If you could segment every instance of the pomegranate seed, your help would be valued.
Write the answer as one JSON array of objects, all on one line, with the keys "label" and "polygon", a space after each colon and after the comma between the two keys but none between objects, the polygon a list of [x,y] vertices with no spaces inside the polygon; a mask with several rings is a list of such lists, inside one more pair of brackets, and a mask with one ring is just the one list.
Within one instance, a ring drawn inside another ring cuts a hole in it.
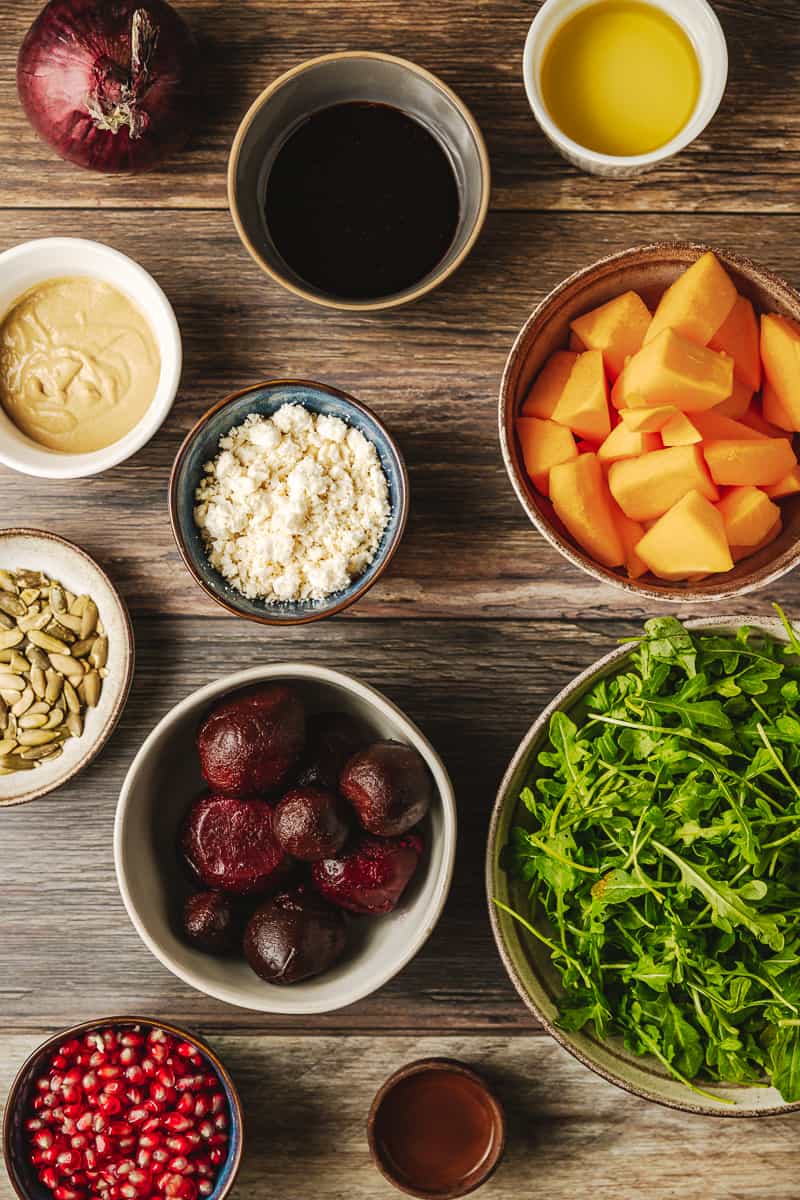
[{"label": "pomegranate seed", "polygon": [[52,1167],[47,1167],[39,1174],[39,1178],[42,1183],[52,1191],[58,1184],[58,1176]]},{"label": "pomegranate seed", "polygon": [[153,1150],[152,1155],[153,1162],[159,1164],[167,1162],[170,1157],[170,1152],[163,1147],[159,1147]]},{"label": "pomegranate seed", "polygon": [[106,1030],[101,1034],[104,1045],[108,1049],[115,1049],[119,1044],[119,1036],[115,1030]]},{"label": "pomegranate seed", "polygon": [[[151,1098],[146,1099],[141,1106],[148,1110],[147,1111],[155,1116],[161,1112],[161,1106],[156,1101]],[[159,1122],[160,1124],[160,1117]]]},{"label": "pomegranate seed", "polygon": [[72,1136],[70,1142],[71,1147],[76,1150],[84,1150],[88,1144],[88,1138],[83,1134],[77,1134]]},{"label": "pomegranate seed", "polygon": [[40,1149],[49,1149],[53,1144],[53,1135],[51,1131],[46,1129],[43,1129],[36,1134],[33,1140],[34,1144]]},{"label": "pomegranate seed", "polygon": [[61,1123],[61,1132],[70,1137],[76,1133],[76,1122],[70,1118],[65,1117]]},{"label": "pomegranate seed", "polygon": [[111,1095],[118,1096],[123,1094],[126,1085],[124,1080],[118,1078],[106,1082],[103,1087],[103,1094],[109,1096]]},{"label": "pomegranate seed", "polygon": [[153,1161],[153,1154],[149,1149],[141,1148],[138,1151],[136,1160],[137,1164],[141,1168],[149,1168]]},{"label": "pomegranate seed", "polygon": [[214,1184],[211,1180],[203,1179],[198,1182],[197,1187],[198,1195],[202,1197],[207,1197],[211,1195],[214,1189]]},{"label": "pomegranate seed", "polygon": [[107,1063],[107,1056],[103,1050],[96,1050],[90,1057],[89,1062],[89,1066],[93,1068],[98,1068]]},{"label": "pomegranate seed", "polygon": [[122,1139],[130,1136],[132,1132],[132,1128],[126,1120],[112,1122],[109,1126],[109,1132],[113,1137]]},{"label": "pomegranate seed", "polygon": [[209,1158],[212,1164],[216,1166],[220,1165],[224,1161],[225,1155],[223,1149],[216,1147],[209,1152]]},{"label": "pomegranate seed", "polygon": [[145,1072],[140,1065],[135,1063],[127,1068],[125,1075],[128,1082],[134,1085],[138,1085],[144,1082],[146,1078]]},{"label": "pomegranate seed", "polygon": [[69,1187],[59,1186],[54,1189],[54,1194],[55,1200],[85,1200],[85,1193]]},{"label": "pomegranate seed", "polygon": [[177,1156],[169,1162],[169,1169],[174,1172],[182,1175],[186,1174],[189,1166],[189,1160],[184,1156]]},{"label": "pomegranate seed", "polygon": [[198,1132],[202,1138],[208,1140],[214,1135],[214,1126],[212,1120],[204,1120],[198,1127]]},{"label": "pomegranate seed", "polygon": [[122,1074],[121,1068],[117,1065],[113,1064],[106,1064],[98,1068],[98,1075],[105,1080],[115,1079]]},{"label": "pomegranate seed", "polygon": [[166,1139],[166,1145],[171,1151],[177,1155],[186,1155],[192,1150],[192,1144],[184,1135],[177,1135]]},{"label": "pomegranate seed", "polygon": [[196,1048],[188,1042],[182,1041],[175,1047],[176,1051],[181,1057],[188,1058],[192,1058],[196,1053]]},{"label": "pomegranate seed", "polygon": [[184,1115],[188,1115],[194,1112],[194,1099],[190,1092],[186,1091],[181,1094],[176,1107],[177,1111]]},{"label": "pomegranate seed", "polygon": [[63,1150],[59,1153],[56,1159],[56,1165],[66,1168],[68,1172],[79,1168],[82,1162],[81,1156],[77,1151],[70,1149]]},{"label": "pomegranate seed", "polygon": [[141,1124],[145,1122],[149,1119],[149,1115],[148,1110],[142,1107],[129,1109],[127,1116],[128,1124],[132,1126]]},{"label": "pomegranate seed", "polygon": [[105,1096],[99,1103],[99,1110],[106,1116],[117,1116],[122,1110],[122,1105],[120,1101],[117,1097],[113,1096]]},{"label": "pomegranate seed", "polygon": [[181,1092],[190,1090],[195,1091],[199,1090],[203,1084],[203,1075],[185,1075],[176,1080],[176,1089]]},{"label": "pomegranate seed", "polygon": [[59,1070],[62,1070],[68,1066],[67,1059],[62,1055],[58,1053],[51,1061],[51,1068],[55,1068]]},{"label": "pomegranate seed", "polygon": [[85,1110],[82,1104],[78,1103],[74,1103],[64,1107],[64,1114],[67,1119],[76,1119],[80,1117],[84,1114]]},{"label": "pomegranate seed", "polygon": [[204,1155],[196,1157],[193,1161],[198,1175],[205,1176],[212,1176],[216,1173],[214,1167],[209,1158]]},{"label": "pomegranate seed", "polygon": [[93,1172],[97,1164],[97,1156],[95,1150],[88,1146],[84,1152],[84,1165],[87,1171]]},{"label": "pomegranate seed", "polygon": [[169,1052],[167,1046],[162,1044],[157,1044],[150,1047],[150,1055],[156,1063],[165,1063]]},{"label": "pomegranate seed", "polygon": [[119,1139],[117,1144],[119,1149],[123,1151],[132,1150],[136,1145],[136,1140],[135,1136],[127,1136]]},{"label": "pomegranate seed", "polygon": [[115,1167],[117,1177],[125,1178],[131,1171],[135,1170],[135,1163],[131,1160],[122,1160]]},{"label": "pomegranate seed", "polygon": [[166,1115],[163,1121],[164,1126],[173,1132],[178,1133],[182,1133],[191,1128],[193,1123],[190,1119],[181,1113],[174,1112]]},{"label": "pomegranate seed", "polygon": [[151,1099],[161,1106],[169,1105],[174,1103],[176,1095],[175,1089],[160,1082],[152,1082],[149,1087],[149,1094]]},{"label": "pomegranate seed", "polygon": [[225,1130],[228,1126],[228,1118],[226,1113],[223,1112],[216,1115],[214,1119],[215,1127],[219,1130]]},{"label": "pomegranate seed", "polygon": [[29,1132],[33,1132],[42,1129],[44,1124],[42,1120],[38,1118],[30,1118],[25,1123],[25,1129]]},{"label": "pomegranate seed", "polygon": [[127,1090],[125,1094],[126,1099],[131,1105],[136,1106],[140,1105],[145,1097],[142,1089],[137,1087],[132,1087]]},{"label": "pomegranate seed", "polygon": [[152,1116],[142,1125],[142,1133],[149,1133],[153,1131],[161,1130],[161,1118],[157,1116]]},{"label": "pomegranate seed", "polygon": [[97,1133],[104,1131],[107,1124],[105,1117],[102,1113],[98,1113],[93,1116],[92,1129]]},{"label": "pomegranate seed", "polygon": [[56,1092],[60,1091],[63,1083],[63,1076],[56,1074],[51,1074],[49,1086],[51,1092]]},{"label": "pomegranate seed", "polygon": [[127,1048],[141,1046],[144,1044],[145,1040],[144,1036],[136,1030],[130,1030],[121,1035],[119,1040],[121,1045]]},{"label": "pomegranate seed", "polygon": [[203,1095],[197,1097],[194,1101],[193,1113],[195,1117],[199,1119],[205,1117],[210,1110],[210,1101]]},{"label": "pomegranate seed", "polygon": [[73,1058],[80,1050],[80,1043],[78,1040],[74,1039],[65,1043],[59,1047],[58,1052],[59,1055],[69,1058]]},{"label": "pomegranate seed", "polygon": [[82,1077],[82,1086],[84,1091],[92,1093],[98,1090],[100,1085],[97,1075],[94,1071],[89,1071]]},{"label": "pomegranate seed", "polygon": [[64,1086],[63,1093],[63,1097],[67,1104],[71,1106],[81,1099],[82,1094],[81,1087],[73,1085]]},{"label": "pomegranate seed", "polygon": [[224,1110],[226,1105],[226,1098],[224,1094],[220,1092],[215,1092],[211,1097],[211,1112],[214,1114]]},{"label": "pomegranate seed", "polygon": [[104,1157],[108,1154],[111,1148],[111,1142],[108,1136],[99,1132],[95,1138],[95,1150],[98,1156]]}]

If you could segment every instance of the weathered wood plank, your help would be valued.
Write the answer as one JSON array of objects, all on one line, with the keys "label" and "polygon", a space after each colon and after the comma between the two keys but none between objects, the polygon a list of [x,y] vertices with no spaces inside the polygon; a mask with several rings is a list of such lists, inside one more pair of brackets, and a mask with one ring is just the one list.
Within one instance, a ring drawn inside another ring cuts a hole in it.
[{"label": "weathered wood plank", "polygon": [[[171,462],[186,431],[211,403],[248,383],[271,377],[301,377],[332,382],[371,404],[395,432],[408,460],[411,480],[411,519],[401,550],[388,573],[351,614],[362,616],[525,616],[646,612],[620,591],[598,584],[568,564],[531,527],[515,498],[500,458],[496,429],[496,396],[504,361],[517,330],[535,303],[561,278],[605,252],[662,236],[703,240],[756,254],[791,279],[800,279],[800,218],[773,218],[774,235],[765,243],[759,218],[673,216],[638,218],[634,227],[611,216],[494,214],[475,254],[450,284],[413,308],[372,318],[351,318],[305,306],[266,279],[242,251],[226,213],[8,213],[0,230],[0,248],[45,233],[95,236],[135,256],[158,278],[175,304],[184,337],[185,371],[180,394],[169,420],[148,447],[124,465],[97,478],[62,483],[28,478],[0,468],[0,521],[45,527],[82,543],[106,564],[136,612],[216,612],[181,565],[169,526],[166,492]],[[728,606],[729,612],[761,612],[771,597],[800,606],[800,577],[796,576],[768,593],[749,596]]]},{"label": "weathered wood plank", "polygon": [[486,829],[496,789],[508,759],[532,720],[560,686],[637,626],[627,623],[349,621],[330,624],[322,637],[312,626],[284,633],[258,632],[236,619],[141,619],[136,620],[137,668],[132,695],[119,728],[101,758],[73,783],[51,796],[2,814],[0,1011],[4,1029],[42,1029],[94,1013],[145,1010],[214,1028],[309,1029],[308,1019],[288,1020],[237,1010],[190,990],[152,958],[133,930],[118,894],[112,858],[112,829],[116,800],[125,771],[147,732],[174,703],[205,682],[261,661],[311,661],[351,672],[382,690],[418,723],[443,756],[457,789],[460,829],[455,881],[444,917],[428,945],[405,971],[375,996],[347,1010],[313,1021],[314,1028],[381,1029],[531,1027],[532,1023],[503,972],[489,930],[483,880]]},{"label": "weathered wood plank", "polygon": [[[384,1037],[380,1038],[276,1037],[263,1036],[215,1036],[214,1044],[239,1085],[247,1116],[245,1157],[234,1200],[389,1200],[399,1194],[383,1181],[370,1162],[365,1131],[366,1116],[377,1088],[394,1069],[421,1056],[447,1056],[469,1062],[492,1082],[507,1111],[509,1139],[505,1160],[480,1195],[488,1200],[519,1200],[545,1195],[551,1200],[570,1200],[589,1193],[596,1200],[673,1200],[678,1196],[703,1196],[704,1200],[770,1200],[791,1195],[796,1152],[796,1124],[782,1117],[738,1122],[688,1116],[635,1099],[592,1074],[548,1038],[466,1037]],[[16,1067],[35,1046],[38,1038],[27,1035],[4,1038],[0,1055],[0,1093],[4,1094]]]},{"label": "weathered wood plank", "polygon": [[190,147],[161,171],[139,178],[105,178],[66,165],[34,136],[15,97],[16,52],[40,5],[39,0],[0,0],[0,160],[0,206],[45,207],[56,206],[225,208],[225,164],[235,128],[251,101],[281,72],[311,56],[345,48],[385,50],[412,59],[441,75],[474,111],[486,135],[495,174],[494,204],[505,209],[594,211],[598,208],[638,211],[797,212],[800,205],[800,119],[795,102],[800,81],[800,29],[797,0],[720,0],[715,4],[728,36],[731,67],[728,91],[716,120],[693,148],[656,170],[633,181],[609,181],[583,175],[564,162],[541,135],[527,104],[521,73],[522,45],[536,7],[509,0],[448,0],[409,8],[392,0],[318,0],[313,6],[270,0],[187,0],[176,5],[189,20],[205,48],[208,64],[199,128]]}]

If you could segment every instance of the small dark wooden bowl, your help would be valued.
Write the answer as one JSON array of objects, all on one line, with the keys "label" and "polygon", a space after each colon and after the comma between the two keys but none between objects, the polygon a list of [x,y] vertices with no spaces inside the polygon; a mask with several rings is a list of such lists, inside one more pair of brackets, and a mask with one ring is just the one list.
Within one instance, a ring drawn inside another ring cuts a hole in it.
[{"label": "small dark wooden bowl", "polygon": [[[397,1189],[420,1200],[458,1200],[479,1188],[494,1174],[504,1154],[506,1142],[506,1123],[504,1111],[499,1101],[481,1076],[463,1063],[448,1058],[427,1058],[414,1061],[399,1069],[386,1080],[375,1096],[368,1115],[367,1134],[372,1161],[385,1179]],[[453,1189],[436,1191],[415,1189],[399,1179],[383,1155],[376,1128],[378,1113],[384,1100],[394,1087],[411,1076],[429,1071],[441,1071],[464,1076],[479,1088],[485,1097],[492,1114],[494,1134],[491,1152],[479,1169],[460,1186]]]},{"label": "small dark wooden bowl", "polygon": [[730,599],[770,584],[794,568],[800,560],[800,495],[780,501],[783,519],[783,532],[773,543],[735,565],[732,571],[697,582],[682,584],[663,581],[650,574],[632,581],[623,570],[612,570],[600,565],[576,544],[557,517],[550,501],[535,490],[525,471],[515,430],[515,419],[535,377],[553,350],[567,348],[570,321],[630,289],[638,292],[652,309],[667,287],[707,250],[712,249],[733,279],[738,290],[753,302],[757,312],[774,311],[800,322],[800,294],[778,276],[743,257],[701,244],[659,243],[636,247],[604,258],[562,281],[538,306],[521,329],[505,365],[499,397],[499,430],[503,460],[518,498],[532,523],[571,563],[591,575],[635,595],[661,601],[694,603]]},{"label": "small dark wooden bowl", "polygon": [[10,1088],[6,1102],[2,1133],[3,1158],[10,1182],[19,1200],[52,1200],[52,1192],[39,1181],[37,1171],[29,1162],[24,1127],[28,1113],[34,1081],[63,1042],[95,1030],[127,1028],[136,1025],[149,1029],[158,1028],[197,1047],[218,1076],[228,1102],[230,1122],[230,1136],[227,1159],[220,1169],[215,1188],[208,1200],[225,1200],[232,1190],[241,1164],[244,1136],[244,1119],[242,1107],[233,1079],[215,1052],[199,1038],[186,1030],[152,1018],[132,1016],[113,1016],[86,1021],[55,1034],[35,1049],[19,1069]]}]

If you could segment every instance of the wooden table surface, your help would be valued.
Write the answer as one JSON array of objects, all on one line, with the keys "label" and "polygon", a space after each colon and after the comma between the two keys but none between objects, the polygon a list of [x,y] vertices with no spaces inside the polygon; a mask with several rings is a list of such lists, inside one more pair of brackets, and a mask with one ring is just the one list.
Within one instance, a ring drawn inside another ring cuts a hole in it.
[{"label": "wooden table surface", "polygon": [[[550,149],[529,115],[521,78],[521,47],[536,5],[515,0],[184,0],[179,5],[205,44],[210,65],[199,133],[166,170],[137,178],[106,178],[70,168],[34,138],[15,99],[13,60],[39,0],[0,0],[0,250],[33,237],[61,234],[97,238],[135,257],[159,280],[174,304],[184,337],[185,371],[177,403],[161,432],[137,457],[97,479],[54,484],[0,470],[0,522],[46,528],[81,543],[109,570],[132,609],[139,651],[135,687],[120,726],[98,762],[58,794],[3,814],[0,846],[0,1096],[25,1053],[52,1030],[82,1019],[130,1009],[185,1023],[211,1036],[241,1084],[250,1120],[249,1150],[236,1195],[241,1200],[341,1200],[392,1195],[368,1163],[363,1126],[370,1098],[390,1069],[420,1054],[454,1054],[479,1066],[495,1081],[511,1115],[509,1157],[483,1194],[490,1200],[546,1196],[567,1200],[586,1191],[603,1198],[698,1196],[713,1200],[788,1197],[796,1131],[788,1119],[743,1123],[690,1118],[638,1101],[595,1078],[536,1029],[502,970],[489,930],[482,884],[486,825],[497,784],[515,745],[553,692],[653,612],[568,566],[527,524],[499,460],[495,411],[500,371],[514,335],[534,304],[565,275],[608,251],[657,238],[698,239],[750,255],[800,282],[800,0],[716,0],[732,54],[730,84],[720,114],[703,137],[677,159],[636,181],[606,181],[577,173]],[[124,773],[144,735],[179,698],[221,674],[256,663],[300,658],[352,671],[386,692],[417,721],[443,754],[457,789],[461,835],[454,886],[441,924],[417,959],[380,993],[338,1014],[300,1021],[235,1010],[189,990],[156,962],[135,935],[118,895],[110,845],[115,802]],[[267,281],[241,248],[225,206],[225,164],[235,126],[249,103],[276,74],[311,55],[343,48],[375,48],[412,58],[441,75],[470,105],[486,133],[494,175],[493,203],[485,230],[469,261],[443,288],[412,308],[372,317],[347,316],[308,307]],[[390,571],[359,605],[338,619],[292,631],[260,629],[221,614],[191,582],[172,543],[165,500],[169,467],[185,431],[212,402],[249,382],[295,375],[329,381],[373,406],[399,437],[411,472],[412,510],[405,541]],[[727,607],[728,613],[763,614],[773,599],[800,613],[800,575]],[[0,1175],[0,1200],[11,1194]]]}]

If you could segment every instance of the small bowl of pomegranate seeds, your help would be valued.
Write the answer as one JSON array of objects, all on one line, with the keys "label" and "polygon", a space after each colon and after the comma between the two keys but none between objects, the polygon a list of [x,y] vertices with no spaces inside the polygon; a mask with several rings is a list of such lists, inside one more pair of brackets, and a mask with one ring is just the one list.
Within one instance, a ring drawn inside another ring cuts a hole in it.
[{"label": "small bowl of pomegranate seeds", "polygon": [[3,1153],[10,1182],[22,1200],[224,1200],[234,1184],[242,1154],[243,1116],[235,1085],[224,1066],[209,1047],[183,1030],[136,1017],[118,1017],[81,1024],[51,1038],[32,1053],[17,1074],[8,1097],[3,1128]]}]

